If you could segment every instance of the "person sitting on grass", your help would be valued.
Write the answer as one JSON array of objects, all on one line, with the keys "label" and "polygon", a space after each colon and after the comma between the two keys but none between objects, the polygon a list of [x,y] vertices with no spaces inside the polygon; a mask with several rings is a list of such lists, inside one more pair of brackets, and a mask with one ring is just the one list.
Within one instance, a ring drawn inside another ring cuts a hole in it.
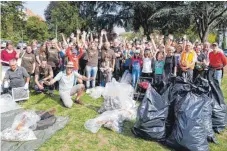
[{"label": "person sitting on grass", "polygon": [[[9,89],[8,93],[9,91],[11,94],[11,90],[14,88],[24,87],[25,90],[28,90],[29,85],[30,77],[28,73],[24,67],[19,67],[17,64],[17,63],[16,59],[13,59],[9,61],[9,63],[10,69],[7,70],[4,78],[3,81],[4,92],[7,92],[7,89],[8,91]],[[25,81],[24,79],[26,79],[26,83]]]},{"label": "person sitting on grass", "polygon": [[[80,84],[74,85],[74,82],[75,78],[78,78],[85,81],[89,81],[93,80],[93,76],[92,78],[88,78],[79,74],[80,73],[74,72],[73,71],[74,66],[73,62],[68,62],[66,66],[66,70],[64,71],[59,72],[50,82],[46,82],[47,85],[52,85],[57,81],[59,81],[59,91],[60,97],[64,104],[66,108],[71,108],[73,104],[72,98],[71,97],[75,95],[77,97],[76,98],[75,103],[82,105],[84,104],[79,100],[80,98],[84,93],[85,88],[84,84]],[[74,94],[78,94],[76,95]]]},{"label": "person sitting on grass", "polygon": [[39,93],[41,93],[45,91],[45,90],[49,90],[49,93],[52,97],[53,93],[54,87],[53,85],[45,85],[46,81],[49,81],[53,79],[53,71],[51,66],[47,64],[47,60],[42,60],[41,63],[41,65],[36,67],[35,72],[35,91]]}]

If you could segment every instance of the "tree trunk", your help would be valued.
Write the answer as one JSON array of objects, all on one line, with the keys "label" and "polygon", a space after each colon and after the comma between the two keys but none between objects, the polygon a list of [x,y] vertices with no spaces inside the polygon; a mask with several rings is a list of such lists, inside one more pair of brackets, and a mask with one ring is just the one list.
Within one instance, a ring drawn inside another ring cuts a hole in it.
[{"label": "tree trunk", "polygon": [[203,33],[202,32],[202,37],[201,42],[203,43],[208,41],[209,27],[209,25]]}]

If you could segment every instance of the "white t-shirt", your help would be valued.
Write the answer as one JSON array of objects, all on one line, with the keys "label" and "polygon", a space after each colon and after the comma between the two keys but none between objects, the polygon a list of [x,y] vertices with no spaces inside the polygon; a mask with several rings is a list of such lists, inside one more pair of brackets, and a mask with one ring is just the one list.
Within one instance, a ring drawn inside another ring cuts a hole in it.
[{"label": "white t-shirt", "polygon": [[54,77],[55,81],[59,81],[59,91],[70,91],[74,85],[75,79],[75,78],[80,77],[82,76],[77,72],[73,72],[70,76],[67,76],[65,71],[62,71],[60,72]]},{"label": "white t-shirt", "polygon": [[152,73],[152,59],[150,58],[143,58],[143,67],[142,72],[145,73]]}]

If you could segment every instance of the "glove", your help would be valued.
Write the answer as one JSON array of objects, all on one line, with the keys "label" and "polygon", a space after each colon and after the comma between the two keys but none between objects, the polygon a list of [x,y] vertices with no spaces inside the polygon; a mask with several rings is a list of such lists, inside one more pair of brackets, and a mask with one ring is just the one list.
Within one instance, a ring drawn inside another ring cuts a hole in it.
[{"label": "glove", "polygon": [[24,86],[24,89],[27,90],[28,90],[28,88],[29,84],[27,82]]},{"label": "glove", "polygon": [[8,81],[5,81],[3,87],[5,88],[9,88],[9,84]]}]

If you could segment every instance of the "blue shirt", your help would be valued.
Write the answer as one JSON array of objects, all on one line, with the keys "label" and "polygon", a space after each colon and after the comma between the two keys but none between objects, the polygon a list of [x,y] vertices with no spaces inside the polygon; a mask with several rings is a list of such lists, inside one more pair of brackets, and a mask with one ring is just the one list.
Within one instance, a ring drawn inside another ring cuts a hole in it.
[{"label": "blue shirt", "polygon": [[155,61],[155,74],[162,75],[164,71],[164,66],[165,62],[163,61]]}]

